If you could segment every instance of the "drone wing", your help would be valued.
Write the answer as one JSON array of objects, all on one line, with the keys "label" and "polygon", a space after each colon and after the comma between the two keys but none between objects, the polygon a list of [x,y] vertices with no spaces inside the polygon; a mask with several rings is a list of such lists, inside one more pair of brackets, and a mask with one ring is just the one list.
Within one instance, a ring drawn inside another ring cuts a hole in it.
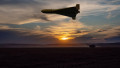
[{"label": "drone wing", "polygon": [[70,17],[73,17],[71,18],[75,20],[76,18],[76,16],[79,12],[79,4],[75,4],[77,5],[75,7],[71,7],[59,9],[45,9],[40,12],[52,14],[58,14]]}]

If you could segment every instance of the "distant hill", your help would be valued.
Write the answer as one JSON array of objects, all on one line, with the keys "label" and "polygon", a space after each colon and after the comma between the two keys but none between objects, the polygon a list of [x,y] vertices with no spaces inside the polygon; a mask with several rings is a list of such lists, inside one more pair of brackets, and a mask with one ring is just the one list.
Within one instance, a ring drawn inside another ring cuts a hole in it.
[{"label": "distant hill", "polygon": [[115,42],[117,43],[86,43],[72,44],[59,44],[61,43],[55,44],[22,44],[10,43],[4,44],[0,44],[0,48],[25,48],[23,47],[28,48],[32,48],[36,47],[34,48],[39,47],[89,47],[89,45],[93,44],[97,47],[120,47],[120,42]]}]

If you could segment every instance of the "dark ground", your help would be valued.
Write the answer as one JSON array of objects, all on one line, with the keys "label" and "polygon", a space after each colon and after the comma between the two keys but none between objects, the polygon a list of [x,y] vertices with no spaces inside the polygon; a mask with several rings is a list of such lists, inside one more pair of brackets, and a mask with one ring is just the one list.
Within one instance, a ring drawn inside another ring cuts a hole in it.
[{"label": "dark ground", "polygon": [[1,48],[0,51],[0,68],[120,68],[120,48]]}]

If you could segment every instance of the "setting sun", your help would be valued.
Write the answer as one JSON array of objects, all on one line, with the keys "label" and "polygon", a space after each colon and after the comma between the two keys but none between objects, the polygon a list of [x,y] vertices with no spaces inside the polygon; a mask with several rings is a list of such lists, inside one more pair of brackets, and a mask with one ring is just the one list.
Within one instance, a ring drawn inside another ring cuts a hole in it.
[{"label": "setting sun", "polygon": [[70,38],[64,37],[62,38],[60,39],[62,40],[68,40]]}]

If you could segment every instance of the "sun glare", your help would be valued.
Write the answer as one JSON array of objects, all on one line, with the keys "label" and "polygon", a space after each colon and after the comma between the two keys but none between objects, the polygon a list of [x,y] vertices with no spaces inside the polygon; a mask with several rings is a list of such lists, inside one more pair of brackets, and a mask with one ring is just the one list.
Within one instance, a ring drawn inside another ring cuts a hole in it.
[{"label": "sun glare", "polygon": [[62,40],[68,40],[70,38],[64,37],[62,38],[60,39]]}]

